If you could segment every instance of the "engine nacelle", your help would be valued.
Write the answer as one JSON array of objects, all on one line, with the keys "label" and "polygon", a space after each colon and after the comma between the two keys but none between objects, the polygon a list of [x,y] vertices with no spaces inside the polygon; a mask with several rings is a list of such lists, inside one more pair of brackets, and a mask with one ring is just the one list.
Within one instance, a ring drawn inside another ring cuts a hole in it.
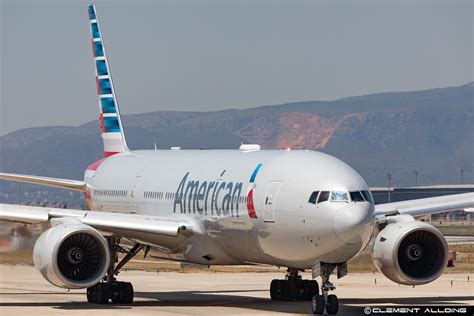
[{"label": "engine nacelle", "polygon": [[412,285],[418,285],[428,283],[434,280],[440,276],[446,268],[449,254],[447,244],[442,234],[439,230],[432,226],[423,222],[416,221],[410,216],[403,215],[390,218],[389,224],[382,230],[377,235],[373,245],[372,256],[374,262],[379,271],[391,280],[399,284]]},{"label": "engine nacelle", "polygon": [[110,263],[110,256],[107,241],[96,229],[78,222],[66,222],[53,227],[44,232],[39,238],[36,243],[33,252],[34,265],[40,272],[47,281],[56,286],[69,289],[77,289],[90,287],[99,282],[105,275]]}]

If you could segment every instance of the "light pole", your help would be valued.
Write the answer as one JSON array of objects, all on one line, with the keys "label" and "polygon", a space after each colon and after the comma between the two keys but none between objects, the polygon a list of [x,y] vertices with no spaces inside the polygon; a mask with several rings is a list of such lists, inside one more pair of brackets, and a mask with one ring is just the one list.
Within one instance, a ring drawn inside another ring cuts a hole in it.
[{"label": "light pole", "polygon": [[460,169],[461,179],[461,184],[464,184],[464,170],[462,169]]},{"label": "light pole", "polygon": [[388,203],[392,202],[391,201],[391,184],[392,176],[391,174],[387,174],[388,180]]},{"label": "light pole", "polygon": [[415,185],[417,188],[418,184],[418,171],[416,170],[414,171],[415,175]]}]

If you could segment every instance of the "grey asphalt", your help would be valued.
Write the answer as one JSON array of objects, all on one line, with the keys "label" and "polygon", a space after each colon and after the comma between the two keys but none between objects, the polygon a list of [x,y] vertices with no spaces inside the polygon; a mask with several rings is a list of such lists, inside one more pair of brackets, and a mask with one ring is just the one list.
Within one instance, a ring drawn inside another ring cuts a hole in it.
[{"label": "grey asphalt", "polygon": [[[269,297],[268,287],[272,279],[283,277],[284,272],[278,273],[215,273],[206,271],[193,273],[163,272],[123,271],[119,276],[120,280],[133,282],[135,289],[135,301],[132,306],[108,305],[94,305],[86,302],[85,290],[73,290],[69,291],[52,286],[31,266],[18,266],[0,265],[0,316],[13,315],[91,315],[95,314],[106,315],[205,314],[267,314],[274,313],[297,314],[309,314],[311,310],[309,302],[272,302]],[[445,274],[433,283],[419,287],[399,286],[377,273],[356,273],[334,281],[337,288],[335,292],[340,300],[340,315],[362,315],[364,307],[379,307],[408,304],[463,305],[474,304],[474,275],[469,276],[471,282],[467,282],[468,274]]]}]

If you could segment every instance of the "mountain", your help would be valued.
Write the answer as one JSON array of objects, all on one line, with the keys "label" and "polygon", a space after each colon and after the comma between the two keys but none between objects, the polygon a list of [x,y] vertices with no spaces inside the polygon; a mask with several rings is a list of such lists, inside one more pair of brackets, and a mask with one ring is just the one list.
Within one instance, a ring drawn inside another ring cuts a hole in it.
[{"label": "mountain", "polygon": [[[420,184],[460,183],[460,169],[464,170],[464,182],[474,182],[474,82],[462,86],[410,92],[392,92],[345,98],[332,101],[310,101],[264,106],[240,110],[233,109],[211,112],[180,112],[166,111],[123,116],[128,145],[133,149],[153,148],[155,143],[159,149],[178,145],[185,149],[206,148],[238,148],[241,143],[259,143],[264,149],[299,148],[318,150],[337,156],[351,165],[362,174],[371,186],[386,185],[387,174],[391,174],[396,185],[414,185],[414,170],[418,171]],[[84,169],[90,163],[101,158],[102,150],[98,120],[77,127],[59,126],[21,129],[0,138],[0,171],[77,179],[82,179]],[[40,203],[46,200],[68,201],[74,204],[81,203],[81,197],[76,193],[36,186],[21,185],[22,200]],[[14,202],[18,197],[18,185],[2,181],[0,185],[0,201]]]}]

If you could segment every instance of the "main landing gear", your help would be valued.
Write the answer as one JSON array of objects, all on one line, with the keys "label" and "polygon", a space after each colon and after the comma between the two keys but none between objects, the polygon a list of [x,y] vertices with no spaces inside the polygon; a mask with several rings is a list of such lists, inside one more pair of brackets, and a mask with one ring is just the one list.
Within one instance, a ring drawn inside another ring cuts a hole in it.
[{"label": "main landing gear", "polygon": [[335,287],[329,280],[330,275],[336,266],[337,265],[331,264],[322,264],[321,267],[322,287],[321,285],[322,295],[317,294],[312,297],[312,310],[314,314],[323,314],[324,310],[329,314],[337,314],[339,308],[339,304],[337,296],[332,294],[328,294],[330,291],[335,290]]},{"label": "main landing gear", "polygon": [[[144,245],[138,243],[129,251],[120,246],[120,239],[113,236],[106,237],[108,242],[111,259],[109,268],[106,275],[102,281],[95,285],[87,289],[87,299],[89,303],[106,304],[110,301],[114,304],[132,304],[134,297],[134,290],[132,284],[129,282],[118,282],[115,277],[119,272],[120,269],[142,249],[143,249]],[[125,257],[116,265],[115,265],[118,260],[118,252],[126,253]]]},{"label": "main landing gear", "polygon": [[270,295],[272,300],[281,301],[311,301],[312,297],[318,294],[319,290],[316,280],[303,280],[299,274],[298,275],[299,270],[294,268],[288,268],[287,273],[285,279],[281,280],[276,279],[272,280],[270,287]]}]

